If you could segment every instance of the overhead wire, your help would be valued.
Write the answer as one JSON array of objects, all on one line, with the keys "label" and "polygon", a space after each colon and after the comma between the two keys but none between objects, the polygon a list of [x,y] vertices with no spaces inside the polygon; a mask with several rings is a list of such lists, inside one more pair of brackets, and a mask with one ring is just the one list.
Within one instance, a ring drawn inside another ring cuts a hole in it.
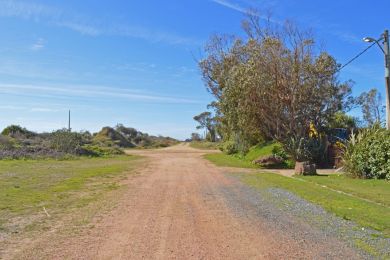
[{"label": "overhead wire", "polygon": [[336,72],[339,72],[354,61],[362,55],[372,47],[378,43],[374,42],[362,51],[347,62],[339,68]]}]

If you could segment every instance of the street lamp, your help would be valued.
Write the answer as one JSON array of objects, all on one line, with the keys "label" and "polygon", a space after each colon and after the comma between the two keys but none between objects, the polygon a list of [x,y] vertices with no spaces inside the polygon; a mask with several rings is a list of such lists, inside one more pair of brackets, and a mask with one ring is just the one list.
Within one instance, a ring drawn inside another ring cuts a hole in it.
[{"label": "street lamp", "polygon": [[[385,31],[378,40],[374,39],[375,38],[367,37],[363,38],[363,41],[370,43],[374,42],[377,44],[384,54],[385,58],[385,72],[386,94],[386,126],[387,130],[390,130],[390,58],[389,39],[389,35],[388,30],[385,30]],[[382,48],[381,42],[383,39],[383,46]]]}]

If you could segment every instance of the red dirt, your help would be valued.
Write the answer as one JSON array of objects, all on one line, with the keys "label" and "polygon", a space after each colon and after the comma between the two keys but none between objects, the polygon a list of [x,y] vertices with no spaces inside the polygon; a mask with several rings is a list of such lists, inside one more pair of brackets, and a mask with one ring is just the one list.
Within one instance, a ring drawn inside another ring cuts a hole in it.
[{"label": "red dirt", "polygon": [[[136,150],[130,152],[143,155],[151,159],[146,168],[141,171],[142,175],[129,179],[126,190],[117,207],[95,224],[94,228],[82,232],[78,235],[64,239],[43,239],[23,251],[22,258],[37,259],[47,258],[52,259],[253,259],[320,258],[323,252],[338,246],[340,242],[332,239],[320,244],[308,240],[303,244],[281,230],[270,230],[266,223],[254,223],[247,218],[240,218],[232,212],[218,187],[223,186],[234,188],[238,181],[227,177],[221,168],[217,168],[200,156],[206,152],[183,145],[159,150]],[[357,257],[352,250],[346,250],[344,257],[353,258]]]}]

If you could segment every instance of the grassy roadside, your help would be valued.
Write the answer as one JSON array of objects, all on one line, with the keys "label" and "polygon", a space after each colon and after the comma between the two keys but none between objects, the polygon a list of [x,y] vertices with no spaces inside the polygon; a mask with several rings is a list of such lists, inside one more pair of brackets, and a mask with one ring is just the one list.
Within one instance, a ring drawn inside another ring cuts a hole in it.
[{"label": "grassy roadside", "polygon": [[240,158],[222,153],[217,153],[219,154],[208,154],[204,155],[204,158],[208,160],[218,166],[225,167],[250,168],[260,168],[260,167],[254,164],[252,164],[252,162],[240,159]]},{"label": "grassy roadside", "polygon": [[192,141],[194,142],[190,142],[190,147],[198,149],[209,150],[217,150],[218,148],[219,143],[215,142],[199,141]]},{"label": "grassy roadside", "polygon": [[141,162],[140,157],[132,156],[119,156],[110,158],[85,158],[74,160],[62,161],[50,160],[24,161],[20,160],[6,161],[0,161],[0,233],[7,234],[16,232],[20,233],[25,231],[41,229],[40,224],[46,217],[45,208],[51,219],[58,219],[66,213],[85,207],[93,202],[98,202],[103,196],[111,191],[116,190],[120,187],[120,181],[125,178],[129,173],[133,173],[136,166]]},{"label": "grassy roadside", "polygon": [[260,157],[272,155],[274,148],[279,145],[275,143],[267,143],[269,144],[260,145],[251,147],[247,154],[243,155],[237,154],[229,155],[224,153],[212,154],[208,154],[203,157],[212,162],[218,166],[226,167],[249,168],[261,168],[260,166],[252,163],[252,162]]},{"label": "grassy roadside", "polygon": [[[321,206],[326,210],[335,214],[347,220],[351,220],[364,227],[368,227],[382,232],[386,237],[390,237],[390,183],[382,180],[352,180],[342,176],[317,176],[290,178],[270,173],[259,173],[257,174],[250,174],[240,175],[243,182],[251,186],[260,189],[273,188],[281,188],[289,191],[311,202]],[[350,196],[336,191],[348,193],[354,196]]]}]

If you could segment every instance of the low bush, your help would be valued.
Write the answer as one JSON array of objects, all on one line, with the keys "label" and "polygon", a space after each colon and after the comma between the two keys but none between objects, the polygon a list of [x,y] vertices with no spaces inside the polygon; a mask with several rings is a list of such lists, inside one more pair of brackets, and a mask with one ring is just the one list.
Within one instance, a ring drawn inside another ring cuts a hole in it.
[{"label": "low bush", "polygon": [[90,156],[103,157],[115,155],[120,155],[124,154],[124,151],[119,148],[115,147],[105,147],[94,145],[85,145],[83,146],[82,147],[82,154]]},{"label": "low bush", "polygon": [[221,144],[220,149],[220,150],[229,155],[234,154],[238,152],[238,150],[234,141],[229,141],[231,140],[227,141],[226,141]]},{"label": "low bush", "polygon": [[357,134],[352,134],[350,141],[345,145],[343,157],[344,167],[346,174],[354,178],[373,179],[386,179],[390,180],[390,131],[377,127],[364,130]]},{"label": "low bush", "polygon": [[291,138],[286,141],[283,145],[284,150],[291,156],[294,161],[304,162],[305,161],[309,161],[313,163],[320,164],[326,161],[327,139],[325,136],[317,136],[319,137]]},{"label": "low bush", "polygon": [[73,132],[69,132],[68,130],[64,129],[63,130],[59,130],[54,132],[50,135],[50,144],[51,148],[59,152],[67,153],[72,154],[78,154],[80,153],[80,149],[83,143],[82,140],[83,140],[81,134]]},{"label": "low bush", "polygon": [[66,159],[71,157],[71,155],[58,151],[49,148],[36,146],[34,147],[21,147],[9,149],[0,149],[0,160],[9,159],[7,160],[20,159],[44,159],[48,158],[57,159]]},{"label": "low bush", "polygon": [[0,135],[0,150],[9,150],[13,148],[14,148],[15,143],[10,137],[2,135]]},{"label": "low bush", "polygon": [[1,134],[5,136],[7,136],[20,139],[29,138],[36,136],[37,134],[33,132],[28,130],[25,128],[18,125],[11,125],[3,129],[3,130]]}]

